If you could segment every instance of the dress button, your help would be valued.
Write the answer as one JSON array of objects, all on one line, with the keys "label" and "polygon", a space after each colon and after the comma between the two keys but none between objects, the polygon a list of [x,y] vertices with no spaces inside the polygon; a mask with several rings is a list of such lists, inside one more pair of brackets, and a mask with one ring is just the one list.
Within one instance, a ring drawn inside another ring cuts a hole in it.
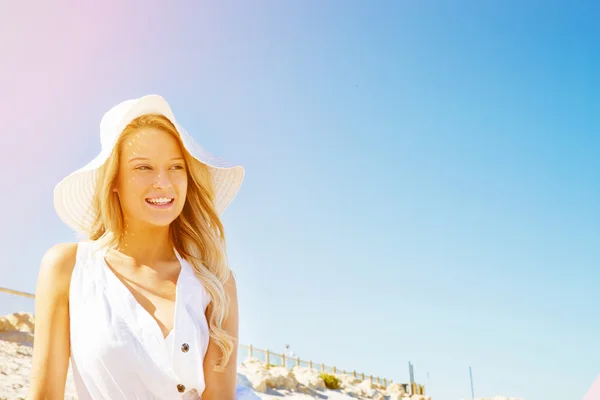
[{"label": "dress button", "polygon": [[181,384],[178,384],[177,387],[178,392],[183,393],[185,390],[185,386]]},{"label": "dress button", "polygon": [[189,345],[187,343],[183,343],[185,344],[182,344],[181,349],[183,353],[184,351],[184,353],[189,351]]}]

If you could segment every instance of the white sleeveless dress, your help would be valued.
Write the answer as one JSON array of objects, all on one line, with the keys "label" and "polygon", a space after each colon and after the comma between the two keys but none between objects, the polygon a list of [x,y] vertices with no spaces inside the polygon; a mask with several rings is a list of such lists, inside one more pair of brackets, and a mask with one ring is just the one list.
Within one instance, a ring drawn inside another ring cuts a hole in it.
[{"label": "white sleeveless dress", "polygon": [[[110,269],[104,259],[106,251],[90,240],[78,243],[77,257],[71,280],[69,301],[70,319],[71,362],[76,390],[80,400],[151,400],[200,399],[205,386],[203,364],[209,341],[209,332],[205,312],[210,299],[203,285],[195,276],[191,265],[177,254],[182,267],[176,286],[176,298],[173,330],[166,339],[155,320],[137,301],[128,289]],[[261,399],[250,388],[238,385],[236,389],[236,400],[257,400]]]}]

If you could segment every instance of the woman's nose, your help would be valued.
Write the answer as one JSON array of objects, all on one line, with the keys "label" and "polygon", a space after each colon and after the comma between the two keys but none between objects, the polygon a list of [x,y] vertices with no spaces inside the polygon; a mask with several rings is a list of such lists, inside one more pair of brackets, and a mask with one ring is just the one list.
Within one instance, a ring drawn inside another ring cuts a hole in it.
[{"label": "woman's nose", "polygon": [[152,186],[157,189],[161,189],[166,190],[172,188],[172,183],[167,173],[162,172],[157,175],[154,185]]}]

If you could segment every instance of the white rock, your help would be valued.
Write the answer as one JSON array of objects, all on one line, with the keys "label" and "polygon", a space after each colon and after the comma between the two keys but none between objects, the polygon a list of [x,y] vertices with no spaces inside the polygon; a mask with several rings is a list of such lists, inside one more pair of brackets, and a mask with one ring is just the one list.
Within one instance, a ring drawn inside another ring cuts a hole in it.
[{"label": "white rock", "polygon": [[268,372],[267,387],[275,389],[296,390],[298,383],[292,372],[286,368],[282,367],[269,368]]},{"label": "white rock", "polygon": [[252,381],[252,387],[256,392],[265,393],[267,390],[267,378],[265,377],[263,378],[257,378]]},{"label": "white rock", "polygon": [[325,383],[317,370],[308,367],[298,366],[293,366],[292,372],[296,379],[298,383],[308,388],[317,390],[325,388]]},{"label": "white rock", "polygon": [[266,364],[261,361],[255,358],[249,357],[248,356],[241,364],[241,368],[249,372],[255,372],[261,370],[266,370]]},{"label": "white rock", "polygon": [[241,374],[245,375],[247,380],[250,382],[251,386],[256,392],[266,393],[268,385],[267,384],[269,378],[269,374],[265,367],[263,363],[256,359],[252,358],[248,358],[242,362],[238,370]]},{"label": "white rock", "polygon": [[370,380],[368,379],[365,380],[359,383],[358,387],[363,390],[370,390],[374,387],[373,386]]},{"label": "white rock", "polygon": [[9,332],[14,331],[21,332],[34,333],[34,316],[30,313],[13,313],[0,318],[0,332]]},{"label": "white rock", "polygon": [[373,388],[373,385],[370,379],[367,379],[363,381],[358,385],[358,388],[363,395],[369,398],[373,398],[378,392],[377,390]]},{"label": "white rock", "polygon": [[347,375],[343,374],[338,376],[340,380],[340,387],[342,388],[351,387],[355,387],[362,382],[361,381],[360,379],[355,377],[352,375]]},{"label": "white rock", "polygon": [[391,394],[393,393],[397,393],[402,394],[406,393],[405,387],[398,383],[393,383],[387,386],[387,392]]}]

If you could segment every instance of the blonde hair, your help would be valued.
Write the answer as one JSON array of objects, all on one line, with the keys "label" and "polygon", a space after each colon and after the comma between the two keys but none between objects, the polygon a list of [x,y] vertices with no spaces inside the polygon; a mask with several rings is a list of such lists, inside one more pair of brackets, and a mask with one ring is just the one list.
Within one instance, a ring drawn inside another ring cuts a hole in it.
[{"label": "blonde hair", "polygon": [[92,205],[95,215],[95,220],[90,233],[90,239],[99,241],[104,247],[114,246],[118,244],[124,231],[124,220],[118,197],[112,190],[117,175],[122,142],[132,133],[143,127],[153,127],[171,134],[179,141],[187,167],[188,187],[185,205],[180,215],[170,226],[171,238],[176,249],[192,266],[198,279],[202,282],[212,300],[212,308],[209,321],[210,337],[222,352],[221,362],[215,366],[215,371],[223,371],[234,349],[234,338],[225,331],[222,326],[227,316],[229,300],[224,289],[224,283],[231,274],[227,261],[225,236],[223,226],[215,206],[215,195],[210,172],[206,165],[198,161],[187,152],[174,125],[165,116],[154,114],[146,114],[135,119],[123,130],[108,160],[98,171],[95,196]]}]

